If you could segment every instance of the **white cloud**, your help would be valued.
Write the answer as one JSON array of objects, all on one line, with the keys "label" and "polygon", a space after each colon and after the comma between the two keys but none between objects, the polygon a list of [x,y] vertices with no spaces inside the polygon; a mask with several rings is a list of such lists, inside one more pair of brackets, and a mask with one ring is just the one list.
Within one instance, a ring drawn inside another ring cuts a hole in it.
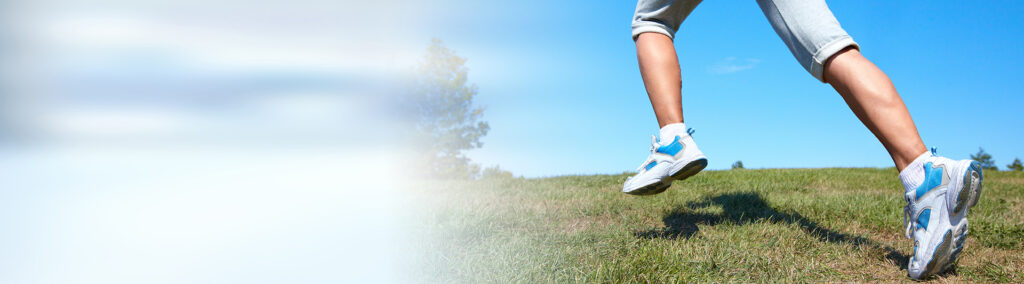
[{"label": "white cloud", "polygon": [[708,68],[708,72],[714,74],[729,74],[751,69],[757,66],[761,60],[753,58],[739,59],[735,57],[728,57],[712,65]]},{"label": "white cloud", "polygon": [[141,109],[137,108],[131,109],[117,108],[86,109],[81,107],[72,109],[56,111],[54,115],[44,117],[43,130],[55,134],[75,136],[82,135],[90,136],[99,135],[137,135],[162,133],[163,134],[172,134],[186,129],[197,121],[186,115],[169,109]]},{"label": "white cloud", "polygon": [[105,52],[112,50],[149,50],[174,56],[181,61],[201,65],[204,69],[221,70],[242,70],[258,68],[347,71],[387,74],[414,62],[421,48],[408,48],[399,43],[383,44],[373,41],[356,41],[343,34],[335,36],[296,34],[269,34],[259,31],[240,31],[229,27],[192,25],[180,23],[171,23],[153,19],[127,16],[96,16],[85,15],[53,19],[46,23],[42,30],[42,43],[51,47],[57,52],[87,59],[90,53]]},{"label": "white cloud", "polygon": [[[236,137],[257,134],[260,138],[317,137],[359,136],[351,132],[381,127],[390,121],[379,116],[377,103],[364,97],[379,98],[390,91],[389,87],[418,60],[428,42],[414,35],[424,33],[425,26],[407,25],[427,17],[428,3],[387,3],[304,0],[297,2],[177,1],[165,3],[99,0],[88,3],[43,0],[35,2],[18,2],[8,13],[21,15],[9,25],[0,25],[0,29],[10,30],[11,52],[0,55],[0,64],[0,71],[17,70],[17,78],[5,76],[14,92],[5,94],[7,101],[19,102],[18,124],[45,139],[84,141],[100,138],[116,140],[155,137],[172,144],[181,139]],[[378,14],[365,11],[389,11],[388,21],[372,21]]]}]

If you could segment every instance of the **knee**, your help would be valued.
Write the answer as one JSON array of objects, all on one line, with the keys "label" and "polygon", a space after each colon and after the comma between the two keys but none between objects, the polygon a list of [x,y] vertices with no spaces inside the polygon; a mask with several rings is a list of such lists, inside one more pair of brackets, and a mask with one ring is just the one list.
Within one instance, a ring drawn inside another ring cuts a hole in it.
[{"label": "knee", "polygon": [[842,49],[828,57],[822,64],[820,77],[816,76],[823,82],[831,84],[840,77],[841,77],[839,73],[843,70],[848,69],[843,66],[847,64],[851,61],[856,61],[852,58],[864,58],[859,52],[858,46],[852,45]]},{"label": "knee", "polygon": [[891,106],[901,105],[902,101],[897,93],[893,84],[885,73],[855,49],[848,49],[838,53],[827,61],[825,79],[838,89],[846,89],[872,98],[878,105]]}]

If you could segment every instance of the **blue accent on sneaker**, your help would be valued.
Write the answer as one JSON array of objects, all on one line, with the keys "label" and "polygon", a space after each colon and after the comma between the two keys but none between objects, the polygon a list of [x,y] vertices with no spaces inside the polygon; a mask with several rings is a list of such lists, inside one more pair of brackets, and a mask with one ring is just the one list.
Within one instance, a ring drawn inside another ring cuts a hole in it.
[{"label": "blue accent on sneaker", "polygon": [[645,166],[645,170],[649,170],[653,168],[657,163],[657,161],[653,161]]},{"label": "blue accent on sneaker", "polygon": [[675,155],[683,149],[683,145],[679,141],[680,137],[676,135],[673,141],[667,145],[661,146],[656,149],[656,152],[666,154],[671,156]]},{"label": "blue accent on sneaker", "polygon": [[931,162],[929,162],[924,165],[925,180],[916,189],[916,198],[918,199],[931,190],[941,185],[942,182],[943,168],[933,168]]},{"label": "blue accent on sneaker", "polygon": [[924,209],[918,217],[917,221],[918,227],[919,228],[927,229],[930,217],[930,209]]}]

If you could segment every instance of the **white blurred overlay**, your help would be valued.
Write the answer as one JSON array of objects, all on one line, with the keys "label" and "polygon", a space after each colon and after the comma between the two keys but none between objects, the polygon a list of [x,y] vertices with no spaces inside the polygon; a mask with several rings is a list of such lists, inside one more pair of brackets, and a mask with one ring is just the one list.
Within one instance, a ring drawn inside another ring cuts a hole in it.
[{"label": "white blurred overlay", "polygon": [[377,24],[367,11],[394,11],[388,16],[416,22],[413,3],[378,4],[340,1],[24,1],[0,1],[0,253],[0,283],[288,283],[401,282],[406,259],[404,225],[408,201],[402,193],[410,169],[403,166],[409,153],[400,142],[401,123],[389,113],[400,81],[428,42],[403,36],[405,23]]}]

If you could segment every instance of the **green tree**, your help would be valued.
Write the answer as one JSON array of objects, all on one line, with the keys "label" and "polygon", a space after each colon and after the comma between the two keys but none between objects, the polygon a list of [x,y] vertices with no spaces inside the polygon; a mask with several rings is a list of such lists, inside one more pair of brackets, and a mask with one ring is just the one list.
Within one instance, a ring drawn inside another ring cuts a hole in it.
[{"label": "green tree", "polygon": [[971,159],[980,163],[983,170],[987,170],[998,171],[997,167],[995,166],[995,162],[990,154],[986,153],[980,146],[977,154],[970,155]]},{"label": "green tree", "polygon": [[432,177],[447,178],[475,178],[479,172],[479,166],[472,164],[463,152],[467,150],[482,147],[480,138],[486,135],[489,130],[489,125],[480,119],[485,109],[473,104],[473,99],[478,93],[477,85],[468,83],[468,70],[464,64],[466,59],[457,55],[454,51],[445,47],[441,41],[435,38],[431,43],[422,62],[415,68],[417,75],[413,89],[407,101],[408,113],[414,121],[414,128],[424,156],[428,172]]},{"label": "green tree", "polygon": [[1012,163],[1007,165],[1007,168],[1012,171],[1024,171],[1024,165],[1022,165],[1022,163],[1019,158],[1015,158],[1013,162]]},{"label": "green tree", "polygon": [[744,169],[744,166],[742,161],[739,160],[732,164],[732,169]]},{"label": "green tree", "polygon": [[494,165],[496,166],[489,167],[482,170],[481,175],[481,179],[511,179],[515,178],[514,174],[506,170],[502,169],[498,165]]}]

